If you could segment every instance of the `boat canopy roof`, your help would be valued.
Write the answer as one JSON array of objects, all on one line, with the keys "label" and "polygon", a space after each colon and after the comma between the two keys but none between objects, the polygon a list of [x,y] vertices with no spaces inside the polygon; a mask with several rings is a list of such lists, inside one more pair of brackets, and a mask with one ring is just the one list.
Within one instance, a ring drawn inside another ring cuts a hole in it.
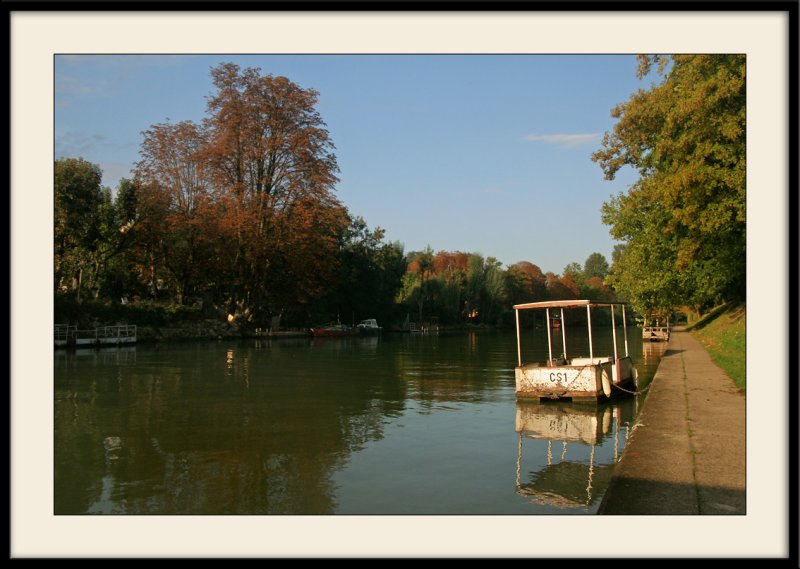
[{"label": "boat canopy roof", "polygon": [[515,305],[512,307],[516,310],[524,309],[547,308],[573,308],[591,306],[589,307],[606,306],[616,306],[625,305],[625,302],[607,302],[584,300],[579,300],[561,300],[526,303]]}]

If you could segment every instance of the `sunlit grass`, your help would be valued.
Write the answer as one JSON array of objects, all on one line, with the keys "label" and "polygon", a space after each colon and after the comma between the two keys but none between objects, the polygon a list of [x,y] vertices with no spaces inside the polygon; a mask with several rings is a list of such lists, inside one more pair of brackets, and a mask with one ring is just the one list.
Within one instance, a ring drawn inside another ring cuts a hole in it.
[{"label": "sunlit grass", "polygon": [[709,353],[712,359],[734,382],[739,389],[746,390],[746,321],[745,306],[742,304],[728,307],[720,311],[716,310],[694,324],[689,329],[697,340],[701,342]]}]

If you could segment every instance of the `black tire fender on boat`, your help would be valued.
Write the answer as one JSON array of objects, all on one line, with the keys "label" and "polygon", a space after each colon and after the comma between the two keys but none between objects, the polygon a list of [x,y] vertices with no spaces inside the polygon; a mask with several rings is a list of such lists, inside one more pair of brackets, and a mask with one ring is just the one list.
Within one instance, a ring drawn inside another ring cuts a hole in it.
[{"label": "black tire fender on boat", "polygon": [[601,375],[601,379],[603,392],[606,397],[610,397],[612,388],[611,379],[609,374],[606,369],[602,369]]}]

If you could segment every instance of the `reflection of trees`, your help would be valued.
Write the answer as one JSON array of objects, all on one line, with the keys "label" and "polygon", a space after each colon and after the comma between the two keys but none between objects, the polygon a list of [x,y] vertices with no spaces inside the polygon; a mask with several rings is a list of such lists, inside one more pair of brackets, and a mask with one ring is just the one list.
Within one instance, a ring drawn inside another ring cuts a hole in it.
[{"label": "reflection of trees", "polygon": [[[510,366],[507,349],[497,349],[497,339],[490,334],[469,333],[455,337],[421,336],[412,336],[405,338],[406,346],[395,354],[395,366],[400,377],[409,388],[409,396],[425,402],[440,401],[477,402],[491,397],[491,391],[513,384],[513,370]],[[508,334],[501,337],[507,340]]]},{"label": "reflection of trees", "polygon": [[[125,365],[98,365],[98,359],[81,361],[73,357],[57,367],[54,418],[55,468],[55,513],[65,513],[308,514],[334,513],[336,507],[330,474],[346,462],[349,454],[371,440],[382,438],[386,416],[396,416],[403,410],[403,388],[377,360],[359,359],[356,352],[318,355],[306,346],[287,349],[272,345],[267,355],[249,347],[200,344],[140,353],[136,367]],[[335,375],[348,366],[331,365],[331,359],[351,358],[356,369],[348,378]],[[107,437],[120,437],[120,448],[105,449],[103,442]]]}]

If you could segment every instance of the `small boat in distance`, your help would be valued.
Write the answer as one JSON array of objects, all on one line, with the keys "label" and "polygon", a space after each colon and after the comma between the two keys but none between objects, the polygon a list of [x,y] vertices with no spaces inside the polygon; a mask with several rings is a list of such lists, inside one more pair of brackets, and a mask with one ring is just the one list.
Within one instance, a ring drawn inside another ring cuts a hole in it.
[{"label": "small boat in distance", "polygon": [[312,334],[316,337],[341,336],[350,335],[352,332],[352,328],[338,321],[336,322],[332,322],[318,327],[312,328]]},{"label": "small boat in distance", "polygon": [[652,326],[648,327],[643,327],[643,340],[648,341],[669,341],[670,332],[668,327],[664,326]]},{"label": "small boat in distance", "polygon": [[[597,400],[609,398],[618,390],[626,391],[625,386],[634,385],[637,378],[637,371],[628,352],[627,328],[625,314],[625,304],[618,302],[594,302],[587,300],[560,300],[515,305],[517,339],[518,365],[515,369],[516,397],[547,399]],[[560,309],[560,317],[563,352],[559,357],[553,358],[552,326],[547,326],[548,358],[546,362],[523,363],[521,344],[519,310],[542,309],[546,311],[546,322],[551,322],[550,309]],[[578,357],[567,355],[564,309],[585,309],[587,317],[588,343],[588,353]],[[592,309],[598,307],[610,307],[613,342],[613,354],[601,355],[595,354],[592,336]],[[618,354],[615,312],[615,307],[621,307],[624,338],[625,356]]]},{"label": "small boat in distance", "polygon": [[663,341],[668,342],[670,335],[670,328],[668,319],[666,325],[661,325],[660,319],[655,319],[655,325],[647,326],[647,320],[644,321],[644,325],[642,331],[642,337],[644,341]]},{"label": "small boat in distance", "polygon": [[372,335],[379,334],[382,329],[377,323],[376,319],[366,319],[359,323],[356,327],[359,334],[364,335]]}]

